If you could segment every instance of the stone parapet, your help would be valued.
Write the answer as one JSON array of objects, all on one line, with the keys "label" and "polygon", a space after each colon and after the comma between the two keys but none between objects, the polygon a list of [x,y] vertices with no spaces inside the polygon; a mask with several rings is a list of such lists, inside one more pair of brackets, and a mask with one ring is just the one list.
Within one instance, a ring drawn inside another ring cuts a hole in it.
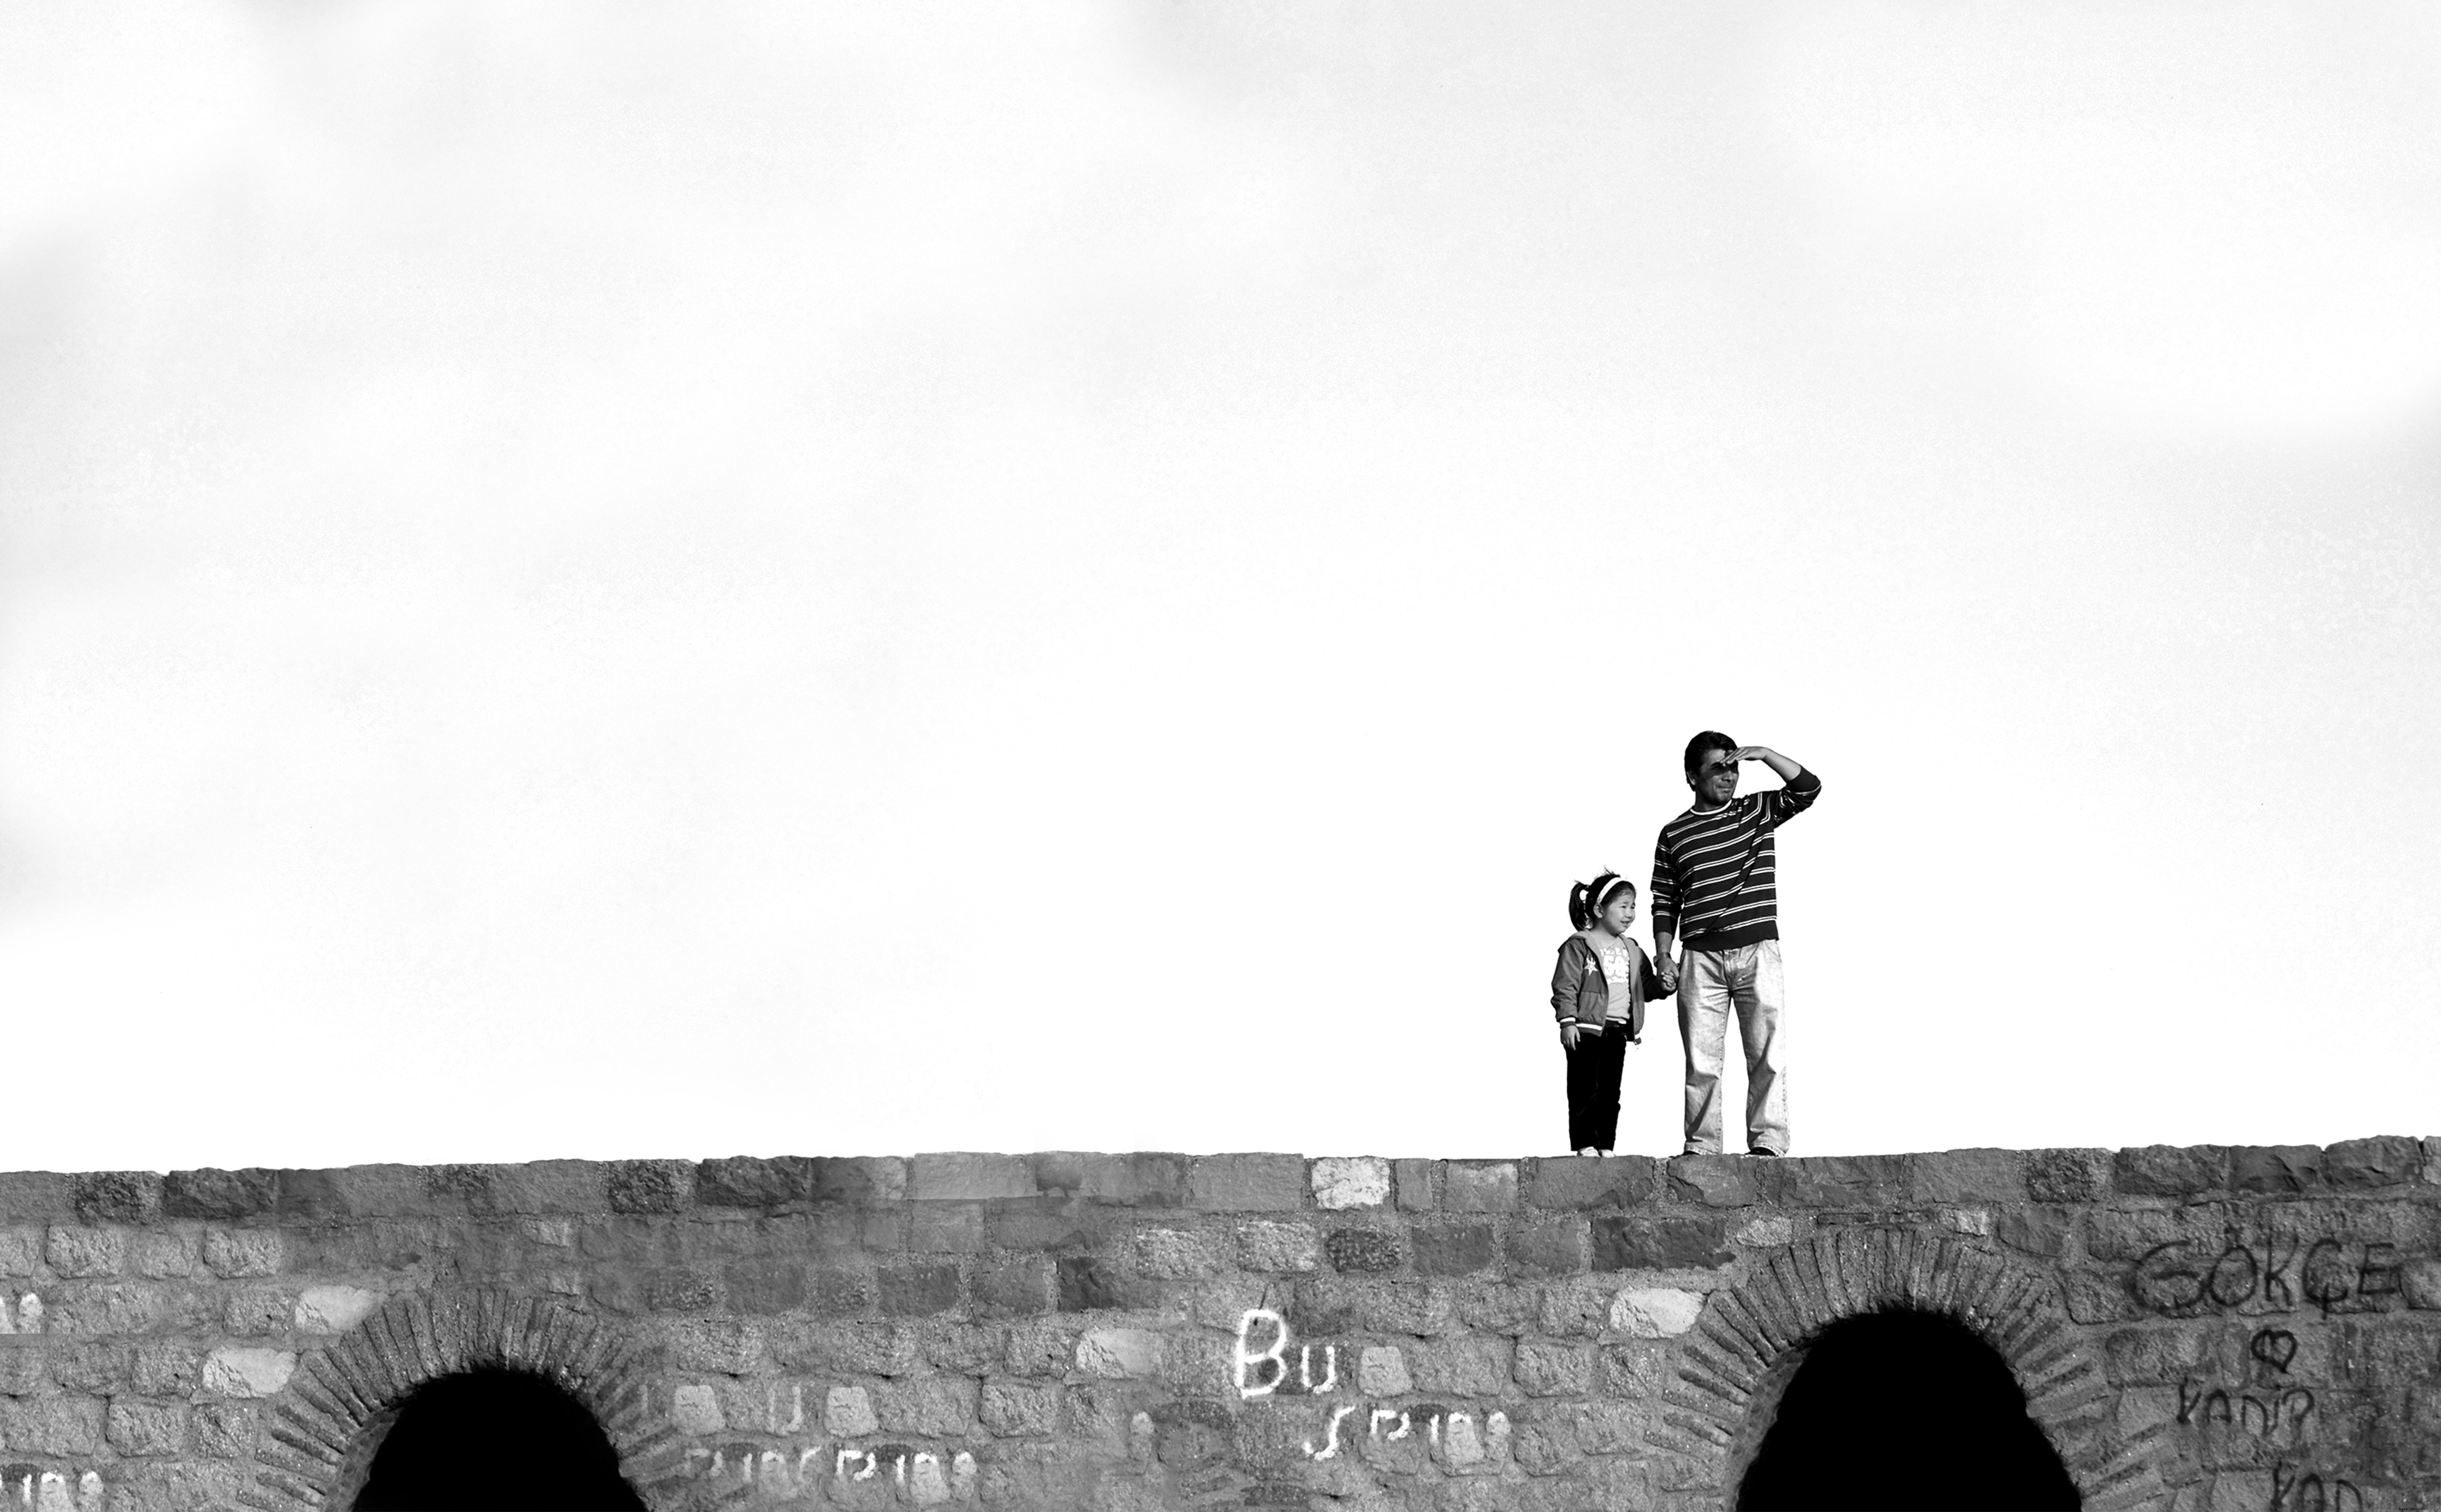
[{"label": "stone parapet", "polygon": [[2088,1506],[2287,1505],[2310,1475],[2326,1507],[2418,1508],[2441,1498],[2441,1142],[2386,1137],[2311,1146],[1956,1151],[1876,1157],[1471,1160],[1063,1152],[0,1176],[0,1493],[50,1512],[221,1512],[331,1505],[390,1413],[417,1382],[487,1362],[549,1373],[591,1409],[657,1512],[716,1506],[954,1504],[1026,1508],[1350,1504],[1385,1507],[1721,1507],[1797,1353],[1830,1322],[1887,1307],[1956,1317],[2006,1360]]}]

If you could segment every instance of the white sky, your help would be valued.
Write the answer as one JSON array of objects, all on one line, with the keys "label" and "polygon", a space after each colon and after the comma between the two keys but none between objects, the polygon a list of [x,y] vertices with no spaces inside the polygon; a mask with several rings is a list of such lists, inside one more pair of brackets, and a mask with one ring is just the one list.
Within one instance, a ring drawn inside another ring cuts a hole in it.
[{"label": "white sky", "polygon": [[[0,10],[0,940],[13,1168],[1042,1148],[1557,1154],[1565,1116],[1546,986],[1566,883],[1610,864],[1643,881],[1695,729],[1781,748],[1827,783],[1781,841],[1797,1153],[2432,1133],[2441,985],[2441,22],[2419,7],[1440,7],[1300,4],[710,9],[393,5]],[[1621,1147],[1675,1151],[1679,1047],[1666,1018],[1631,1060]]]}]

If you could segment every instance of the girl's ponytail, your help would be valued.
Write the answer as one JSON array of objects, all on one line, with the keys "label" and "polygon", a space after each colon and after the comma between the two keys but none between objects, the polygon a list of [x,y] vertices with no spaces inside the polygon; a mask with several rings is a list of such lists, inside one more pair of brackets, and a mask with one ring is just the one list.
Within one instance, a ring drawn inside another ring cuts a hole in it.
[{"label": "girl's ponytail", "polygon": [[1593,915],[1588,904],[1592,886],[1582,881],[1571,885],[1568,896],[1568,914],[1572,927],[1581,931],[1590,927],[1593,922]]}]

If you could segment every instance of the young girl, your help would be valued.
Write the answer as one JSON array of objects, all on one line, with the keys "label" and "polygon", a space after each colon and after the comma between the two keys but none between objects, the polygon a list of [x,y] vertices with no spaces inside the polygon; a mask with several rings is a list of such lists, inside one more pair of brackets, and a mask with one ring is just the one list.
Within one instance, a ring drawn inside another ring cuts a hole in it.
[{"label": "young girl", "polygon": [[1636,914],[1635,885],[1607,871],[1591,882],[1575,884],[1569,895],[1570,919],[1578,931],[1561,945],[1552,982],[1552,1002],[1566,1057],[1570,1147],[1581,1155],[1607,1155],[1615,1145],[1624,1053],[1627,1043],[1639,1043],[1646,998],[1662,994],[1661,981],[1649,959],[1627,932]]}]

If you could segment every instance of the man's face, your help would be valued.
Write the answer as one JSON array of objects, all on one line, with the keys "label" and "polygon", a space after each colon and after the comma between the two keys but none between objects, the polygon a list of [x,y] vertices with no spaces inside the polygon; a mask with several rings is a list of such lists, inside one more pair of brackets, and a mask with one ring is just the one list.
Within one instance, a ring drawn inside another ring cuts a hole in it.
[{"label": "man's face", "polygon": [[1735,797],[1738,779],[1738,765],[1729,749],[1710,748],[1702,753],[1693,774],[1694,789],[1700,801],[1709,807],[1726,803]]}]

